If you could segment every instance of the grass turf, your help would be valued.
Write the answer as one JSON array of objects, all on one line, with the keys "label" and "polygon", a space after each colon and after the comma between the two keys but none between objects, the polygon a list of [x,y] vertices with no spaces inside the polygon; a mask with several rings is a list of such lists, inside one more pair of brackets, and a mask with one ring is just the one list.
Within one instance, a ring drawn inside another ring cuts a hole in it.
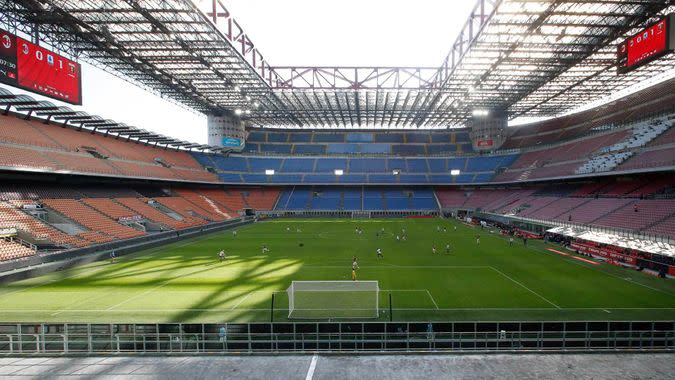
[{"label": "grass turf", "polygon": [[[220,322],[269,321],[271,298],[275,294],[275,321],[284,321],[287,316],[288,301],[285,290],[293,280],[348,280],[351,274],[351,257],[359,256],[358,279],[380,281],[380,320],[389,320],[389,296],[392,295],[393,320],[675,320],[675,282],[605,264],[595,265],[551,252],[546,248],[563,249],[532,240],[526,248],[518,239],[511,248],[507,240],[495,234],[449,220],[431,219],[335,220],[322,219],[300,220],[283,219],[258,223],[241,228],[236,237],[229,231],[214,234],[120,257],[117,263],[99,262],[1,286],[0,292],[0,322],[82,322],[105,323],[158,322]],[[397,242],[395,236],[405,226],[409,240]],[[229,256],[225,262],[218,262],[217,252],[224,248]],[[270,254],[261,254],[262,243],[270,246]],[[378,260],[374,252],[379,246],[385,257]],[[451,243],[453,253],[445,255],[445,243]],[[363,235],[355,234],[355,226],[363,227]],[[376,230],[385,229],[384,237],[376,237]],[[433,256],[431,248],[434,243],[440,252]],[[437,232],[437,226],[446,226],[447,232]],[[476,234],[481,236],[480,246],[476,244]]]}]

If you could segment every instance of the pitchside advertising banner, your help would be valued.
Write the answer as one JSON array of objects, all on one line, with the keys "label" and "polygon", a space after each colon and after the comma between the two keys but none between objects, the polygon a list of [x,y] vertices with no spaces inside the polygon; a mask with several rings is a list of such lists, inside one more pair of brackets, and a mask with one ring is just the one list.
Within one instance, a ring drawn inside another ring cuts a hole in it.
[{"label": "pitchside advertising banner", "polygon": [[0,29],[0,83],[6,84],[69,103],[78,105],[82,104],[81,93],[81,68],[80,64],[32,43],[7,31]]}]

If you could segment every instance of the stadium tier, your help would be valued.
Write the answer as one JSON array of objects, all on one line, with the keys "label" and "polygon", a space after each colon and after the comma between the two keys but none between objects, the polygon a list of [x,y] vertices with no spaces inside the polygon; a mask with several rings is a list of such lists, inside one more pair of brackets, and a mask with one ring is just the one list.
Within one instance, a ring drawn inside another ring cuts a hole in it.
[{"label": "stadium tier", "polygon": [[233,188],[225,189],[177,188],[173,189],[146,187],[137,188],[127,187],[73,186],[26,183],[21,185],[3,185],[0,189],[0,227],[9,236],[0,241],[0,260],[9,260],[28,256],[42,249],[67,249],[138,237],[161,231],[176,230],[232,219],[240,216],[247,207],[259,210],[271,210],[279,195],[280,190],[272,188]]},{"label": "stadium tier", "polygon": [[4,169],[63,173],[136,178],[160,179],[176,181],[209,182],[217,182],[217,176],[207,172],[188,152],[171,149],[164,149],[118,137],[108,136],[97,132],[79,131],[69,126],[65,127],[36,120],[25,120],[14,114],[0,116],[0,166]]},{"label": "stadium tier", "polygon": [[653,177],[641,180],[601,181],[597,183],[573,185],[548,186],[526,189],[436,189],[436,195],[443,209],[477,210],[495,214],[546,221],[567,222],[582,225],[609,227],[621,230],[668,236],[675,236],[674,222],[675,214],[675,181],[670,177]]},{"label": "stadium tier", "polygon": [[379,189],[363,187],[294,187],[283,191],[276,205],[275,210],[306,211],[423,211],[438,210],[439,207],[432,190],[428,188],[405,189],[391,188]]}]

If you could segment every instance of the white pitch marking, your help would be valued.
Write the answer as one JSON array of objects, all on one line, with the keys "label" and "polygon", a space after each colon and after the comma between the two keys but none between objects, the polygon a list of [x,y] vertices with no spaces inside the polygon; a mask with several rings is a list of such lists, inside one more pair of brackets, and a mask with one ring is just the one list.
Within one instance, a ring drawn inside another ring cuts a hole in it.
[{"label": "white pitch marking", "polygon": [[316,354],[314,354],[311,360],[310,365],[308,369],[305,380],[312,380],[318,359],[318,355]]},{"label": "white pitch marking", "polygon": [[559,306],[547,299],[538,293],[532,290],[523,284],[519,282],[507,275],[501,271],[493,267],[490,267],[494,270],[510,280],[527,290],[533,294],[534,294],[548,303],[552,305],[558,309],[562,309]]},{"label": "white pitch marking", "polygon": [[426,290],[425,288],[426,293],[428,294],[434,305],[437,310],[439,309],[439,308],[433,297],[427,288]]}]

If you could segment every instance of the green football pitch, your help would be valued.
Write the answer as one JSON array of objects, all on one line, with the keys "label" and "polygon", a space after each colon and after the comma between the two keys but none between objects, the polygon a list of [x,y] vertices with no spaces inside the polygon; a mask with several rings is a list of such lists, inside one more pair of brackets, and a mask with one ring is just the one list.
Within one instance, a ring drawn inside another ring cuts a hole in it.
[{"label": "green football pitch", "polygon": [[[321,219],[279,219],[252,224],[239,228],[236,236],[229,230],[120,257],[116,263],[103,261],[1,286],[0,291],[0,322],[82,322],[103,323],[188,322],[228,322],[269,321],[272,313],[276,322],[287,320],[288,298],[285,291],[293,280],[350,280],[352,256],[359,258],[358,280],[379,280],[379,320],[626,320],[675,320],[675,281],[657,278],[646,274],[609,265],[586,262],[550,251],[565,252],[562,247],[531,240],[526,248],[518,239],[510,247],[507,240],[496,233],[444,219],[385,219],[373,220]],[[395,235],[406,227],[407,241],[397,241]],[[221,263],[216,256],[222,248],[227,252],[227,259]],[[339,300],[327,299],[327,306],[339,308]],[[376,258],[376,248],[382,248],[384,259]],[[266,255],[260,251],[263,243],[271,249]],[[445,254],[446,242],[452,246],[451,254]],[[439,253],[432,255],[432,245],[437,245]],[[375,232],[383,228],[386,233],[378,237]],[[357,226],[363,229],[363,234],[354,233]],[[481,236],[480,245],[476,244],[476,234]]]}]

